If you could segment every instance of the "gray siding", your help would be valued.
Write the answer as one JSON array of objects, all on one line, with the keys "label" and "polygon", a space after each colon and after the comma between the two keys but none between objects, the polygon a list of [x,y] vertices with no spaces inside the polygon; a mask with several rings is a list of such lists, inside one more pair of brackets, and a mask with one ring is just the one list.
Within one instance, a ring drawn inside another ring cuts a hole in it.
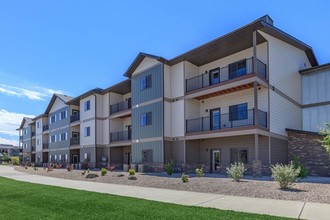
[{"label": "gray siding", "polygon": [[[31,150],[31,140],[23,140],[23,153],[31,152],[32,148]],[[25,148],[25,144],[27,144],[27,148]]]},{"label": "gray siding", "polygon": [[85,158],[85,153],[89,153],[90,155],[90,161],[91,163],[95,163],[96,161],[95,162],[96,155],[96,151],[95,147],[91,147],[89,148],[81,148],[80,151],[80,162],[84,162]]},{"label": "gray siding", "polygon": [[[50,156],[56,155],[56,161],[54,162],[59,162],[59,155],[67,155],[68,162],[70,162],[70,150],[68,149],[66,150],[53,150],[51,151],[50,149],[49,153],[48,158],[49,156],[48,160],[50,161]],[[66,160],[64,159],[66,158],[61,158],[62,161]]]},{"label": "gray siding", "polygon": [[[52,135],[56,135],[57,139],[57,141],[52,143],[49,143],[49,149],[67,148],[70,147],[70,128],[68,127],[49,132],[49,141]],[[60,134],[62,133],[67,133],[67,140],[59,141],[60,139]]]},{"label": "gray siding", "polygon": [[[139,139],[157,137],[162,137],[163,135],[163,102],[158,102],[156,103],[136,108],[135,107],[132,111],[132,140]],[[148,112],[152,112],[152,124],[147,126],[141,126],[140,118],[142,113],[146,113]]]},{"label": "gray siding", "polygon": [[[163,73],[162,69],[163,69],[161,64],[160,64],[156,66],[132,77],[132,85],[131,83],[132,91],[132,105],[140,104],[141,103],[155,99],[163,97]],[[152,87],[144,90],[141,90],[140,86],[140,82],[141,78],[147,76],[147,75],[151,75],[152,81]]]},{"label": "gray siding", "polygon": [[27,141],[26,140],[31,138],[32,132],[32,126],[31,125],[26,128],[25,129],[27,130],[27,134],[25,136],[24,129],[23,130],[23,136],[22,134],[23,138],[23,141]]},{"label": "gray siding", "polygon": [[153,161],[151,162],[163,162],[163,157],[164,159],[163,152],[163,141],[154,141],[156,142],[152,142],[134,143],[132,145],[132,162],[135,163],[141,163],[142,161],[142,151],[145,150],[152,149],[153,151]]},{"label": "gray siding", "polygon": [[[50,114],[49,115],[48,119],[50,119],[51,116],[56,115],[56,122],[49,124],[49,130],[51,130],[62,127],[67,126],[70,124],[70,107],[68,106],[65,107],[60,109]],[[67,118],[60,120],[59,121],[60,115],[60,113],[64,111],[67,111]]]}]

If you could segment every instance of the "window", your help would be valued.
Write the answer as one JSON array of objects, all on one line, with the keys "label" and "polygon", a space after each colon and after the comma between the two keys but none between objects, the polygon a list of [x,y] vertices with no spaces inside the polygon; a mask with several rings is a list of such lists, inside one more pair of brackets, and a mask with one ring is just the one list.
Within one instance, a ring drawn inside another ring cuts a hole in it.
[{"label": "window", "polygon": [[241,162],[246,164],[248,161],[248,150],[242,149],[230,149],[230,159],[231,163],[237,162]]},{"label": "window", "polygon": [[37,139],[37,145],[40,145],[40,139]]},{"label": "window", "polygon": [[90,136],[90,127],[85,127],[84,130],[84,136],[86,137]]},{"label": "window", "polygon": [[37,124],[37,128],[40,128],[40,122],[38,120]]},{"label": "window", "polygon": [[60,113],[59,116],[59,120],[61,120],[67,118],[67,111],[64,111]]},{"label": "window", "polygon": [[229,66],[229,78],[232,79],[245,75],[246,75],[247,71],[246,66],[246,61],[245,59],[231,64]]},{"label": "window", "polygon": [[56,115],[52,115],[51,117],[50,115],[50,124],[54,123],[55,121],[56,123]]},{"label": "window", "polygon": [[50,143],[52,143],[56,142],[56,135],[51,135],[50,138]]},{"label": "window", "polygon": [[24,146],[25,150],[27,147],[27,143],[25,143]]},{"label": "window", "polygon": [[90,100],[86,101],[84,103],[84,111],[86,111],[90,110]]},{"label": "window", "polygon": [[64,141],[67,140],[67,133],[61,133],[60,136],[60,141]]},{"label": "window", "polygon": [[240,104],[231,106],[229,107],[229,111],[230,121],[243,120],[248,118],[247,103],[243,103],[245,104]]},{"label": "window", "polygon": [[24,135],[27,135],[27,129],[24,129]]},{"label": "window", "polygon": [[216,84],[220,83],[220,69],[218,68],[214,69],[209,71],[210,78],[209,76],[210,80],[210,85]]},{"label": "window", "polygon": [[84,157],[85,162],[90,162],[90,153],[86,153],[85,152]]},{"label": "window", "polygon": [[149,112],[141,114],[141,118],[140,120],[141,126],[145,126],[153,124],[152,123],[152,112]]},{"label": "window", "polygon": [[153,161],[153,150],[151,149],[147,149],[149,150],[142,150],[142,162],[145,163],[152,163]]},{"label": "window", "polygon": [[149,75],[142,77],[140,80],[140,89],[143,90],[148,89],[146,88],[151,88],[152,83],[152,79],[151,75]]}]

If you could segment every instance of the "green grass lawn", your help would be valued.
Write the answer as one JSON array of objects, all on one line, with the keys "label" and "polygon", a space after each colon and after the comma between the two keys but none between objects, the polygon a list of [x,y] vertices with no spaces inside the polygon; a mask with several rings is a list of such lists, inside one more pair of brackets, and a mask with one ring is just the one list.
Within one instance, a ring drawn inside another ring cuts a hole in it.
[{"label": "green grass lawn", "polygon": [[230,211],[225,211],[208,208],[192,207],[145,200],[85,191],[69,189],[59,187],[47,186],[16,181],[0,177],[0,219],[4,219],[8,220],[13,219],[70,219],[87,219],[146,219],[255,219],[287,219],[263,215],[250,214]]}]

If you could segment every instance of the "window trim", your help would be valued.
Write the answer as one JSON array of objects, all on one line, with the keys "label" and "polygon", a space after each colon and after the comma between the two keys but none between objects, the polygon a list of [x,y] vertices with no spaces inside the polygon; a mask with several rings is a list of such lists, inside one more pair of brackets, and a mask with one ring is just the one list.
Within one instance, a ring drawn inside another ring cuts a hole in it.
[{"label": "window trim", "polygon": [[88,100],[84,102],[84,110],[85,112],[90,110],[90,100]]},{"label": "window trim", "polygon": [[143,91],[147,89],[152,88],[152,75],[150,74],[145,76],[144,76],[140,78],[140,91]]},{"label": "window trim", "polygon": [[[244,120],[248,119],[248,103],[242,103],[238,104],[229,106],[229,121],[235,121]],[[239,106],[245,106],[245,110],[239,110]],[[243,116],[239,114],[241,112],[245,112],[245,114]],[[235,108],[236,106],[237,110],[235,111],[234,111],[230,109]]]}]

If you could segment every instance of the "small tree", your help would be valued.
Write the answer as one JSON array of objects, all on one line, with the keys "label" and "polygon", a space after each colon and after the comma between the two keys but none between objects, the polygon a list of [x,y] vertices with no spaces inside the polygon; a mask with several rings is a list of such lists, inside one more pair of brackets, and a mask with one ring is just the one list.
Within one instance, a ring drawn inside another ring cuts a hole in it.
[{"label": "small tree", "polygon": [[3,151],[1,160],[3,161],[7,161],[8,159],[7,154],[8,153],[4,152]]},{"label": "small tree", "polygon": [[324,146],[330,156],[330,123],[325,123],[325,127],[320,129],[320,134],[324,136],[325,137],[321,140],[319,141],[321,142],[323,147]]}]

